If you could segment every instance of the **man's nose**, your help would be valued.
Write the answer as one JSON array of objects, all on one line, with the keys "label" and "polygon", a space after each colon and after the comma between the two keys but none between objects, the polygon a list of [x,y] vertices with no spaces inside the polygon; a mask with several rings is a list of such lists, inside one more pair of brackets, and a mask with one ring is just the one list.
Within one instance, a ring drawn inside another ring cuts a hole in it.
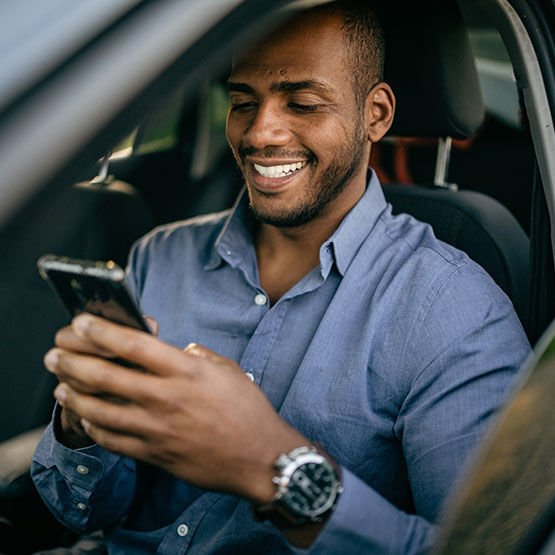
[{"label": "man's nose", "polygon": [[260,104],[246,133],[245,141],[251,146],[257,149],[261,149],[271,146],[284,146],[288,144],[291,138],[291,132],[286,125],[286,119],[277,106],[269,104]]}]

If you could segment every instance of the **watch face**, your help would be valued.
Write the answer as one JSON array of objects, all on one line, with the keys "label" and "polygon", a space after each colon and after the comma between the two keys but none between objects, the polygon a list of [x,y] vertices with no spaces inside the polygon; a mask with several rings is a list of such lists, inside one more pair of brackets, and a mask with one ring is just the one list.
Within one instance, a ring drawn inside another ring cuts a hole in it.
[{"label": "watch face", "polygon": [[333,504],[337,494],[338,484],[337,474],[329,462],[324,459],[322,462],[306,462],[297,466],[291,475],[287,486],[287,490],[282,500],[293,512],[301,516],[312,517],[318,516],[326,512]]}]

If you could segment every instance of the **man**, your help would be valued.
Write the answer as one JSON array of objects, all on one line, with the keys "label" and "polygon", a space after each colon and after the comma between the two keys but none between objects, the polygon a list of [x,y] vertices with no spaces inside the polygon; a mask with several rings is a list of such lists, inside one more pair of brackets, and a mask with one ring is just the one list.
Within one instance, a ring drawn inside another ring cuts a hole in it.
[{"label": "man", "polygon": [[[394,94],[382,80],[383,40],[374,12],[332,3],[295,18],[235,63],[229,81],[228,139],[247,186],[233,211],[159,228],[139,242],[131,254],[128,279],[144,311],[158,320],[160,339],[89,316],[79,316],[55,337],[57,346],[45,356],[45,365],[61,380],[55,394],[60,406],[35,455],[33,478],[46,503],[59,518],[76,530],[104,529],[112,553],[286,553],[300,546],[316,553],[419,552],[431,546],[439,508],[462,463],[483,432],[529,347],[509,301],[485,273],[463,254],[436,241],[429,228],[405,216],[392,217],[374,174],[366,175],[370,149],[389,130],[394,112]],[[145,371],[119,366],[113,357],[124,359]]]}]

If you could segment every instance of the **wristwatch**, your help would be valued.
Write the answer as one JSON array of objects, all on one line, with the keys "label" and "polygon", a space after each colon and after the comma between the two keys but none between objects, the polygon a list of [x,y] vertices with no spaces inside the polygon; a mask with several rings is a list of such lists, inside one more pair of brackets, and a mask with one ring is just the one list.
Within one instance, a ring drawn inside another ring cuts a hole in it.
[{"label": "wristwatch", "polygon": [[254,514],[260,520],[269,520],[281,528],[287,528],[310,522],[321,522],[335,507],[339,496],[343,489],[341,484],[340,469],[331,459],[324,455],[314,446],[296,448],[288,454],[281,454],[273,465],[278,474],[272,479],[278,489],[272,501],[268,505],[254,507]]}]

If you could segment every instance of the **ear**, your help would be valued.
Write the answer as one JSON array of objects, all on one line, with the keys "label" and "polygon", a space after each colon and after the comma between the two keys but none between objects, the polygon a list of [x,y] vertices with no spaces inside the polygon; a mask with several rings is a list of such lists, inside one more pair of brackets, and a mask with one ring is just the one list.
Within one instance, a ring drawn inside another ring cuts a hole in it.
[{"label": "ear", "polygon": [[391,88],[386,82],[378,82],[371,90],[366,98],[365,107],[365,120],[368,140],[372,143],[378,142],[387,132],[392,125],[395,108],[395,97]]}]

